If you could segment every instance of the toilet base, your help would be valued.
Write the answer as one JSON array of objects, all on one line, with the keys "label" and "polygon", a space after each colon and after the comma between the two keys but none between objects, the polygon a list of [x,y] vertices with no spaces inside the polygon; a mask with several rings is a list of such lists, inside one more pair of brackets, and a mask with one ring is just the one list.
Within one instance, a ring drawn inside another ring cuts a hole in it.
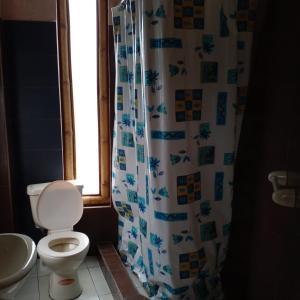
[{"label": "toilet base", "polygon": [[49,289],[49,293],[50,297],[54,300],[67,300],[74,299],[80,296],[82,292],[82,289],[79,283],[78,276],[76,272],[72,274],[64,275],[60,275],[53,272],[52,272],[50,276]]}]

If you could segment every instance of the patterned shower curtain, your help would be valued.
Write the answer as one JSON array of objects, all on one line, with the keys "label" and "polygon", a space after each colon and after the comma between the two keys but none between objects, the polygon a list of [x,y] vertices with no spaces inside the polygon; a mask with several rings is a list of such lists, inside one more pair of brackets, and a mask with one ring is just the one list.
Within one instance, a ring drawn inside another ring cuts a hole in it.
[{"label": "patterned shower curtain", "polygon": [[223,299],[220,274],[225,257],[230,228],[234,157],[246,98],[253,28],[255,15],[253,0],[128,0],[113,9],[116,71],[115,112],[112,185],[114,207],[119,215],[119,250],[124,260],[138,277],[152,299]]}]

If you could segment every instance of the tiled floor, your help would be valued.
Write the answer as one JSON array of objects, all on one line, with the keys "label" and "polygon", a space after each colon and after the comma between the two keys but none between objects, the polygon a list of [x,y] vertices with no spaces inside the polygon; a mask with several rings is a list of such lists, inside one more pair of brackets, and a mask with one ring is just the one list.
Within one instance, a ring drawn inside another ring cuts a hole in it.
[{"label": "tiled floor", "polygon": [[[97,258],[92,256],[88,256],[84,262],[80,267],[78,271],[79,280],[83,289],[81,296],[76,299],[85,300],[115,300],[110,290],[102,272],[99,266]],[[38,259],[36,265],[31,272],[30,276],[25,283],[15,298],[15,300],[51,300],[48,294],[49,272],[46,268],[41,265]]]}]

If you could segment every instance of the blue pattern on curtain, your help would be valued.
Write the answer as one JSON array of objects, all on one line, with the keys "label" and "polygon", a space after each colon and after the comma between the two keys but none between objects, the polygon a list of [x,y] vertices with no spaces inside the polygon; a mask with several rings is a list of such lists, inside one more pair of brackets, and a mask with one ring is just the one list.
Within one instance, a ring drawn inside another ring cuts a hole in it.
[{"label": "blue pattern on curtain", "polygon": [[234,158],[244,106],[246,101],[252,37],[255,15],[255,2],[250,0],[141,0],[137,1],[124,1],[113,9],[116,70],[115,109],[112,185],[113,203],[119,215],[119,249],[124,260],[137,275],[152,299],[223,299],[220,274],[225,257],[230,229]]}]

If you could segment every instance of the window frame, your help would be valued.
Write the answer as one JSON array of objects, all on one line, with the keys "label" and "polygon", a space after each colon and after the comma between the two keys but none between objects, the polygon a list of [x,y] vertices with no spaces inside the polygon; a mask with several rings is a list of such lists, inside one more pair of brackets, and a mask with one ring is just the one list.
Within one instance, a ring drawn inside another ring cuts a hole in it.
[{"label": "window frame", "polygon": [[[107,0],[97,0],[97,67],[98,71],[97,74],[98,89],[97,87],[98,103],[99,165],[99,195],[83,195],[84,206],[98,206],[111,205],[110,184],[110,169],[111,157],[110,137],[109,82],[109,70],[108,65],[109,61],[108,50],[108,35]],[[64,180],[76,179],[76,162],[75,133],[73,105],[70,46],[70,30],[68,0],[57,0],[57,26],[59,73],[61,108],[62,124],[63,160],[64,166]]]}]

